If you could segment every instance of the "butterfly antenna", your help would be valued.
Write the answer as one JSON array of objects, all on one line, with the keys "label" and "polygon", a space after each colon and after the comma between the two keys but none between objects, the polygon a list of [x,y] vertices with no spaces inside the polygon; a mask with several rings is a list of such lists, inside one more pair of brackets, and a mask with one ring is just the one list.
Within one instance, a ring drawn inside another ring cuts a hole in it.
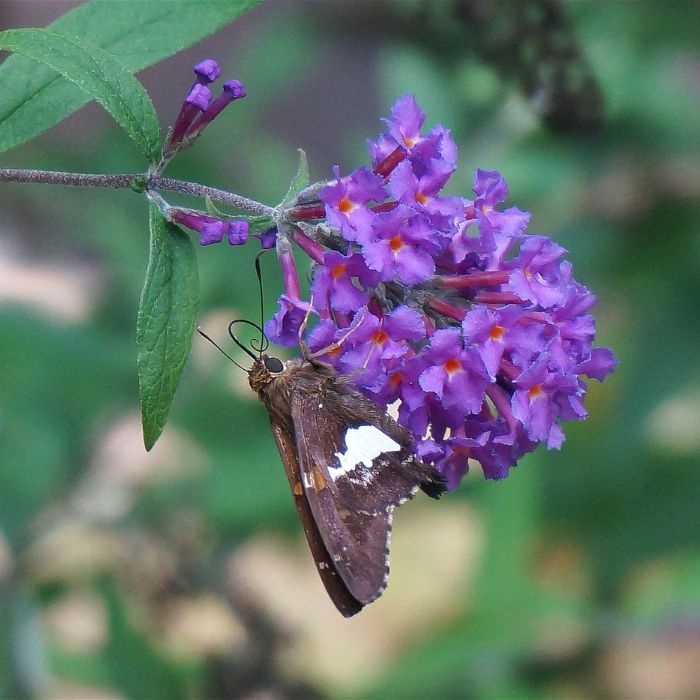
[{"label": "butterfly antenna", "polygon": [[[264,353],[269,347],[269,340],[266,336],[263,330],[264,318],[264,299],[262,275],[260,261],[261,256],[268,250],[263,250],[256,255],[255,262],[255,268],[259,286],[260,323],[259,327],[261,334],[259,346],[259,350],[260,354]],[[256,349],[252,342],[251,341],[251,346]]]},{"label": "butterfly antenna", "polygon": [[[253,322],[246,319],[236,319],[229,324],[229,335],[236,344],[254,360],[257,360],[260,355],[262,355],[269,346],[269,341],[261,326]],[[250,346],[258,355],[255,354],[239,340],[233,330],[236,324],[245,324],[250,326],[259,331],[261,335],[261,340],[259,344],[255,338],[250,342]]]},{"label": "butterfly antenna", "polygon": [[203,331],[201,327],[197,327],[196,330],[202,337],[208,341],[215,347],[236,366],[241,369],[247,373],[248,369],[242,366],[229,355],[208,335]]}]

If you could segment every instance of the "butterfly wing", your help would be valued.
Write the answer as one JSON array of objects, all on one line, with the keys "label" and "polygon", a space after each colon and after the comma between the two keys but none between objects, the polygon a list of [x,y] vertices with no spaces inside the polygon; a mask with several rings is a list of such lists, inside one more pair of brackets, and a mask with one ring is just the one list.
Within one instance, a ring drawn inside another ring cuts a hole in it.
[{"label": "butterfly wing", "polygon": [[431,466],[417,460],[414,453],[413,439],[409,431],[399,425],[385,412],[351,385],[334,379],[324,383],[317,392],[293,393],[291,403],[292,415],[298,444],[303,447],[310,461],[319,471],[339,505],[351,510],[371,514],[382,514],[391,506],[400,505],[414,496],[418,489],[423,488],[430,496],[437,497],[445,490],[445,479]]},{"label": "butterfly wing", "polygon": [[388,559],[393,507],[413,496],[422,483],[433,476],[432,468],[415,461],[409,436],[390,418],[359,392],[344,384],[332,380],[325,382],[322,390],[312,392],[292,391],[290,402],[302,485],[317,527],[328,553],[351,595],[364,604],[376,599],[386,587],[388,572]]},{"label": "butterfly wing", "polygon": [[271,422],[272,432],[282,459],[298,513],[314,560],[322,581],[331,599],[337,608],[345,617],[350,617],[360,611],[363,606],[350,592],[338,572],[321,536],[302,485],[300,468],[291,434],[273,418]]},{"label": "butterfly wing", "polygon": [[393,508],[413,496],[419,487],[435,497],[445,489],[442,477],[431,467],[415,460],[410,433],[396,424],[388,415],[348,383],[337,377],[330,367],[303,360],[288,361],[282,372],[268,367],[269,358],[262,356],[249,371],[249,382],[268,410],[274,434],[311,551],[324,584],[331,598],[343,615],[350,616],[380,595],[386,586],[388,567],[388,554]]}]

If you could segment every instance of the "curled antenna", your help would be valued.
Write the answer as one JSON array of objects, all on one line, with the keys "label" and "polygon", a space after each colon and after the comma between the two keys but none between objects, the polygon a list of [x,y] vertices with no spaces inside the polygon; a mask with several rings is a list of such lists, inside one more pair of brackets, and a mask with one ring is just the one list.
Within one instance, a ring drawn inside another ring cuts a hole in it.
[{"label": "curled antenna", "polygon": [[208,341],[215,347],[236,366],[241,369],[247,373],[248,369],[242,366],[229,355],[209,336],[203,331],[201,327],[197,327],[196,329],[199,334]]},{"label": "curled antenna", "polygon": [[[264,310],[263,312],[264,300],[261,268],[259,258],[268,250],[263,250],[255,257],[255,268],[259,286],[261,323],[257,324],[246,319],[236,319],[229,324],[228,331],[230,336],[237,346],[241,349],[255,361],[269,348],[270,343],[263,329]],[[250,345],[252,351],[242,343],[233,331],[235,325],[243,323],[252,327],[260,332],[260,337],[259,341],[255,338],[251,340]],[[197,332],[215,347],[235,365],[246,372],[250,371],[238,363],[227,353],[210,337],[200,327],[196,327]]]},{"label": "curled antenna", "polygon": [[239,348],[245,352],[254,360],[259,359],[256,355],[238,339],[233,331],[235,324],[246,324],[260,331],[261,336],[259,344],[255,338],[251,341],[250,345],[254,351],[260,355],[266,351],[269,346],[269,341],[261,326],[253,322],[246,319],[236,319],[229,324],[229,335]]}]

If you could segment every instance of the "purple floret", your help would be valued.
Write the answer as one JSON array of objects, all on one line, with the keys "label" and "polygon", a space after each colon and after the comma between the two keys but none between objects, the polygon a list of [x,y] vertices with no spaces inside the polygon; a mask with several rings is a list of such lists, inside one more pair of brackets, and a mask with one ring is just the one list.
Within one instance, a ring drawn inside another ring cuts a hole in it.
[{"label": "purple floret", "polygon": [[369,268],[378,272],[382,280],[387,281],[396,278],[407,284],[414,284],[425,281],[435,272],[434,254],[440,251],[441,246],[440,241],[436,239],[435,232],[427,218],[404,207],[399,206],[392,211],[375,215],[372,230],[372,240],[364,244],[362,252]]},{"label": "purple floret", "polygon": [[264,326],[265,333],[272,342],[282,346],[291,347],[297,344],[299,330],[310,307],[310,303],[291,298],[283,293],[278,300],[278,310],[273,317]]}]

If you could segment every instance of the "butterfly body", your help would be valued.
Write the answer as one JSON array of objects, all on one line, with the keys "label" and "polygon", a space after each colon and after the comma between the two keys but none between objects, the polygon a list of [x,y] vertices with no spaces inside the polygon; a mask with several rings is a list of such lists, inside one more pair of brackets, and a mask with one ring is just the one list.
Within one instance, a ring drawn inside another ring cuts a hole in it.
[{"label": "butterfly body", "polygon": [[300,358],[283,363],[276,358],[261,355],[249,370],[249,383],[268,411],[273,432],[312,554],[323,582],[333,602],[343,615],[351,616],[381,595],[386,586],[391,525],[394,507],[413,497],[420,487],[435,498],[445,489],[443,478],[431,467],[418,461],[413,454],[413,441],[410,433],[326,364]]}]

